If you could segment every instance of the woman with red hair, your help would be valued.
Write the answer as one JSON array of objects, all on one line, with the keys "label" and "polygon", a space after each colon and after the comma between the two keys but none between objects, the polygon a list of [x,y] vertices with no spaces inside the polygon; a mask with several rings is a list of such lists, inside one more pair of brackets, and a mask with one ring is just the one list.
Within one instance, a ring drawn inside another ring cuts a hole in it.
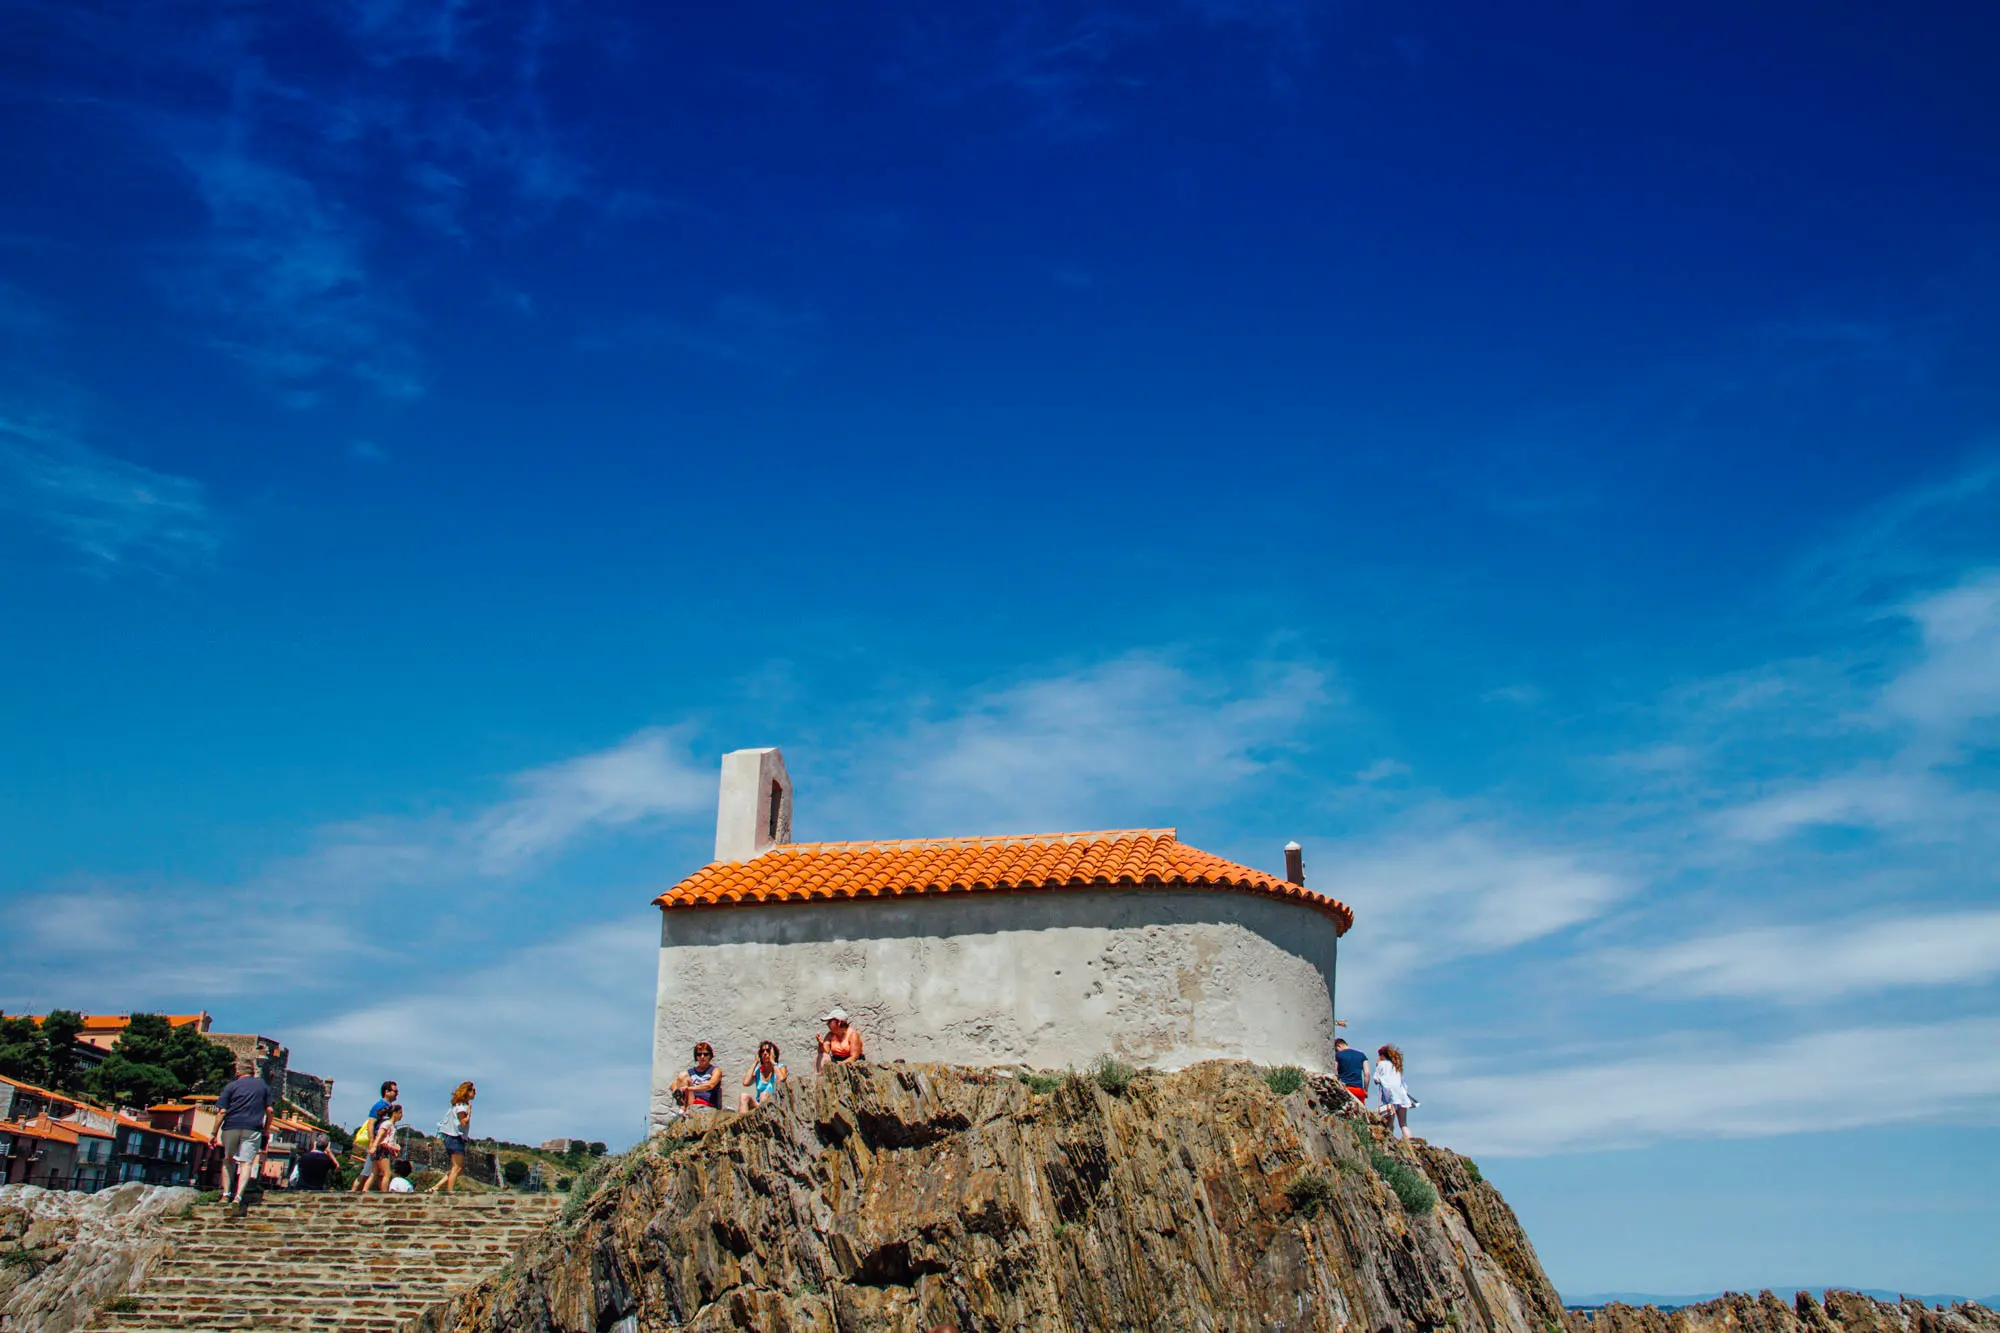
[{"label": "woman with red hair", "polygon": [[471,1105],[477,1090],[470,1080],[461,1083],[452,1094],[450,1111],[439,1123],[437,1128],[450,1158],[449,1171],[428,1192],[453,1192],[454,1183],[462,1174],[465,1155],[471,1139],[470,1130]]}]

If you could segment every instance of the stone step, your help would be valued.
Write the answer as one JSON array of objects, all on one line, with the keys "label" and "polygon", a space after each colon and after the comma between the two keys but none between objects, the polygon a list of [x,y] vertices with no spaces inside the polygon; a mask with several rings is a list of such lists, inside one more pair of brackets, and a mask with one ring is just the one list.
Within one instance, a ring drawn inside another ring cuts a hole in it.
[{"label": "stone step", "polygon": [[481,1195],[427,1196],[272,1195],[255,1203],[240,1219],[211,1204],[167,1224],[171,1247],[136,1294],[138,1309],[98,1315],[92,1330],[174,1329],[229,1333],[248,1328],[275,1330],[327,1330],[333,1333],[395,1333],[412,1317],[449,1294],[500,1270],[522,1244],[554,1222],[565,1200],[560,1196]]}]

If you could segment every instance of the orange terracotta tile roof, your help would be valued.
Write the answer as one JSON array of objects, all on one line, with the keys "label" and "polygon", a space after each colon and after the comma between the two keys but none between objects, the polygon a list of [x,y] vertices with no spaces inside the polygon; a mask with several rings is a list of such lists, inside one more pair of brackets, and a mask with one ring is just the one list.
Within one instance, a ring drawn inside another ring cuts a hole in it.
[{"label": "orange terracotta tile roof", "polygon": [[663,909],[966,893],[1154,886],[1207,888],[1248,892],[1295,901],[1329,914],[1343,934],[1353,925],[1352,909],[1335,899],[1178,842],[1174,829],[1155,829],[1033,835],[779,845],[746,862],[717,862],[706,866],[654,900]]},{"label": "orange terracotta tile roof", "polygon": [[27,1121],[0,1121],[0,1131],[74,1146],[78,1140],[77,1126],[52,1120],[44,1114]]},{"label": "orange terracotta tile roof", "polygon": [[[81,1020],[80,1030],[85,1032],[122,1031],[130,1026],[131,1014],[84,1014],[79,1016]],[[165,1015],[170,1027],[179,1027],[199,1023],[210,1017],[205,1012],[192,1015]],[[47,1015],[29,1015],[30,1020],[39,1025],[45,1021]]]},{"label": "orange terracotta tile roof", "polygon": [[126,1127],[192,1143],[201,1144],[209,1141],[198,1135],[191,1135],[169,1130],[157,1128],[149,1121],[131,1116],[121,1112],[116,1117],[118,1123]]}]

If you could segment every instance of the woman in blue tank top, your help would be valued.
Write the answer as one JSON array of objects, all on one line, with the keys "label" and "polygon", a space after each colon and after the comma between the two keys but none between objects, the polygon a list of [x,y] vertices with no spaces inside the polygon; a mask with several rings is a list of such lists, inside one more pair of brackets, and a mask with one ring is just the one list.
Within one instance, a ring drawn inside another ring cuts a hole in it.
[{"label": "woman in blue tank top", "polygon": [[759,1044],[756,1062],[743,1079],[744,1092],[739,1097],[738,1111],[748,1111],[775,1095],[788,1076],[787,1068],[779,1062],[779,1048],[775,1043],[767,1040]]}]

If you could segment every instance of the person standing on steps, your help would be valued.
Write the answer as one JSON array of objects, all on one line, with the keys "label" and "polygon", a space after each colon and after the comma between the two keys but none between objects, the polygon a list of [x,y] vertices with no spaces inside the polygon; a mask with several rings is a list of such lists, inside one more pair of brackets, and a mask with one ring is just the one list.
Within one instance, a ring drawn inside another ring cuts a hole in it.
[{"label": "person standing on steps", "polygon": [[275,1098],[269,1085],[252,1073],[238,1077],[223,1088],[216,1102],[217,1126],[210,1143],[224,1152],[222,1187],[224,1204],[241,1217],[245,1212],[244,1190],[257,1173],[258,1162],[264,1149]]},{"label": "person standing on steps", "polygon": [[452,1093],[450,1112],[438,1124],[437,1129],[450,1160],[449,1171],[426,1192],[454,1193],[454,1182],[462,1175],[465,1156],[471,1141],[470,1126],[471,1105],[477,1093],[476,1086],[470,1080],[462,1082]]},{"label": "person standing on steps", "polygon": [[1403,1076],[1404,1058],[1399,1048],[1386,1043],[1378,1051],[1372,1082],[1381,1091],[1381,1111],[1384,1122],[1396,1137],[1406,1139],[1410,1137],[1407,1126],[1408,1112],[1418,1104],[1410,1095]]},{"label": "person standing on steps", "polygon": [[354,1142],[355,1155],[358,1160],[357,1174],[349,1192],[361,1193],[372,1176],[371,1161],[368,1151],[368,1136],[377,1122],[384,1116],[399,1094],[399,1088],[396,1080],[386,1080],[380,1086],[378,1101],[371,1107]]},{"label": "person standing on steps", "polygon": [[1344,1038],[1335,1038],[1336,1072],[1339,1083],[1359,1102],[1365,1107],[1368,1099],[1369,1078],[1367,1057],[1363,1051],[1351,1048]]},{"label": "person standing on steps", "polygon": [[816,1035],[815,1075],[831,1063],[848,1063],[865,1058],[862,1034],[850,1022],[844,1009],[836,1007],[821,1017],[827,1025],[827,1032]]},{"label": "person standing on steps", "polygon": [[392,1166],[400,1154],[399,1126],[404,1111],[400,1104],[393,1104],[377,1119],[368,1150],[369,1173],[364,1182],[362,1192],[372,1188],[386,1193],[389,1189]]}]

